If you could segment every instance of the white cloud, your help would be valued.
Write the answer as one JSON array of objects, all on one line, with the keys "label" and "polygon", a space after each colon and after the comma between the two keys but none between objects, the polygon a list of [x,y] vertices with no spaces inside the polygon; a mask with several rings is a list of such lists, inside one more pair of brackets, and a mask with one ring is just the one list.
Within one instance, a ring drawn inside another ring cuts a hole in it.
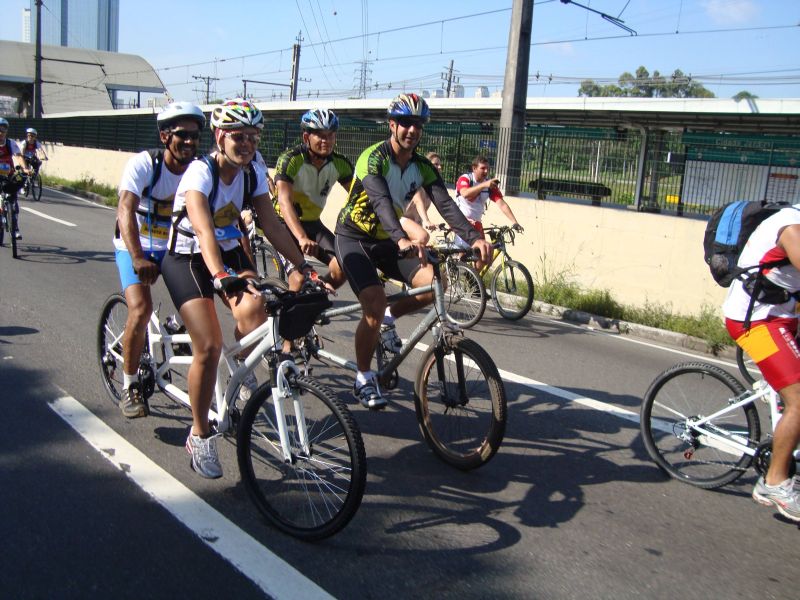
[{"label": "white cloud", "polygon": [[759,12],[759,8],[755,0],[704,0],[703,6],[710,19],[716,24],[722,25],[741,24],[751,22]]}]

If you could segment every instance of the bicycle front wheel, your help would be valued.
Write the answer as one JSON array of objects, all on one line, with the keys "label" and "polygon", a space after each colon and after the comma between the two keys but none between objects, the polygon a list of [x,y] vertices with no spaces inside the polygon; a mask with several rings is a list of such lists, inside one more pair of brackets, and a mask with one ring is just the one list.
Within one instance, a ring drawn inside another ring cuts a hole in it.
[{"label": "bicycle front wheel", "polygon": [[280,530],[300,539],[311,541],[327,538],[344,528],[359,508],[366,483],[366,461],[364,445],[359,429],[348,410],[327,387],[309,378],[298,377],[293,385],[295,401],[301,407],[308,436],[308,446],[303,448],[296,411],[288,399],[285,403],[286,415],[285,420],[292,459],[285,460],[279,435],[271,390],[268,386],[260,387],[246,405],[238,427],[237,454],[241,477],[251,498],[261,513]]},{"label": "bicycle front wheel", "polygon": [[40,174],[37,172],[31,179],[29,184],[32,195],[34,200],[38,202],[41,198],[42,192],[42,182]]},{"label": "bicycle front wheel", "polygon": [[264,243],[259,245],[255,252],[256,265],[260,277],[265,278],[272,278],[286,281],[286,273],[281,259],[277,251],[269,244]]},{"label": "bicycle front wheel", "polygon": [[106,301],[101,311],[97,335],[97,351],[102,380],[105,388],[114,404],[118,405],[120,400],[123,387],[123,342],[125,325],[127,320],[128,310],[125,298],[119,294],[113,294]]},{"label": "bicycle front wheel", "polygon": [[470,470],[486,464],[498,450],[504,436],[507,414],[505,390],[496,366],[487,353],[475,341],[465,338],[454,338],[448,342],[431,345],[422,356],[415,383],[415,407],[419,426],[428,445],[443,461],[461,470]]},{"label": "bicycle front wheel", "polygon": [[534,294],[534,287],[531,275],[525,266],[518,262],[509,260],[497,268],[494,272],[491,284],[491,293],[493,301],[500,315],[509,320],[518,320],[522,318],[531,310]]},{"label": "bicycle front wheel", "polygon": [[482,279],[476,271],[468,265],[456,262],[447,264],[446,271],[448,280],[445,295],[445,303],[448,320],[459,325],[463,328],[470,328],[479,322],[483,315],[486,307],[486,292]]},{"label": "bicycle front wheel", "polygon": [[9,214],[7,219],[8,229],[12,250],[12,257],[17,260],[18,257],[17,239],[16,235],[18,231],[18,215],[14,210],[13,203],[8,203],[7,206]]},{"label": "bicycle front wheel", "polygon": [[653,381],[645,395],[640,414],[640,429],[646,449],[658,466],[672,477],[698,487],[709,489],[723,486],[740,477],[752,463],[752,456],[746,452],[746,448],[756,449],[760,436],[760,424],[756,409],[752,403],[723,413],[702,425],[694,425],[698,420],[723,410],[736,398],[745,393],[744,387],[729,373],[718,367],[703,363],[684,363],[672,367],[661,374]]}]

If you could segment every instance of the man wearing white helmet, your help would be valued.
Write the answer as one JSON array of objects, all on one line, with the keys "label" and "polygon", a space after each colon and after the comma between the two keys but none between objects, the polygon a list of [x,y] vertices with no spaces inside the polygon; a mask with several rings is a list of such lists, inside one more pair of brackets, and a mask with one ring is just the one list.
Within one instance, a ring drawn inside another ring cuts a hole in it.
[{"label": "man wearing white helmet", "polygon": [[157,115],[159,138],[165,148],[140,152],[130,159],[126,165],[120,182],[116,232],[114,241],[116,260],[122,288],[128,305],[128,313],[123,344],[123,391],[120,404],[123,415],[129,418],[144,417],[149,413],[138,379],[139,357],[144,348],[147,324],[152,311],[152,299],[150,287],[157,279],[160,271],[159,267],[166,252],[173,202],[180,179],[196,156],[200,134],[205,125],[205,116],[200,108],[188,102],[174,102]]},{"label": "man wearing white helmet", "polygon": [[42,160],[48,160],[44,147],[38,139],[38,133],[36,129],[32,128],[26,128],[26,138],[21,143],[21,151],[26,164],[34,173],[38,172]]},{"label": "man wearing white helmet", "polygon": [[[24,178],[14,171],[18,168],[30,173],[24,162],[19,146],[12,140],[8,138],[9,122],[4,118],[0,117],[0,186],[4,192],[8,194],[13,205],[15,214],[20,214],[17,199],[17,194],[23,183]],[[17,230],[12,233],[18,239],[22,239],[19,229],[19,218],[17,215]],[[4,210],[0,204],[0,213]]]},{"label": "man wearing white helmet", "polygon": [[[266,174],[261,166],[252,163],[263,126],[263,114],[254,104],[242,99],[234,99],[216,107],[212,112],[211,125],[217,150],[190,165],[178,188],[173,209],[173,221],[170,233],[170,251],[162,263],[162,271],[173,302],[178,309],[192,341],[193,359],[187,377],[193,421],[186,443],[193,469],[204,478],[217,478],[223,476],[214,436],[208,418],[223,341],[223,337],[214,303],[216,293],[229,308],[236,322],[235,337],[240,339],[260,326],[267,318],[262,296],[255,293],[248,279],[258,277],[251,256],[245,249],[246,235],[239,221],[245,196],[249,196],[263,230],[272,244],[305,274],[311,275],[313,271],[293,242],[289,233],[280,223],[268,196]],[[243,381],[240,395],[248,396],[257,384],[254,377]]]},{"label": "man wearing white helmet", "polygon": [[[402,280],[414,287],[429,285],[433,279],[433,268],[427,264],[424,244],[419,240],[410,240],[400,221],[418,190],[424,190],[443,218],[487,260],[492,248],[472,227],[450,197],[438,171],[429,160],[416,152],[424,127],[430,117],[430,111],[424,99],[414,94],[401,94],[391,102],[387,113],[391,135],[389,139],[367,148],[356,162],[355,178],[346,204],[340,213],[335,230],[337,258],[362,307],[362,316],[355,333],[355,350],[358,371],[352,394],[368,409],[383,409],[387,401],[382,397],[375,373],[370,368],[372,355],[379,338],[387,351],[398,352],[403,345],[393,325],[396,318],[423,307],[432,301],[432,294],[427,294],[403,299],[388,308],[384,289],[377,273],[377,268],[391,278]],[[409,254],[403,258],[398,258],[398,251]]]}]

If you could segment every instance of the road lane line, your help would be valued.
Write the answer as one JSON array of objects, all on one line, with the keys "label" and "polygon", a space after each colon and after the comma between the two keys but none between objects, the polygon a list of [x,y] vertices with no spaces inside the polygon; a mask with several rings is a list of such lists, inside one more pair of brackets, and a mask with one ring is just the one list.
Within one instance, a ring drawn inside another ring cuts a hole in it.
[{"label": "road lane line", "polygon": [[53,217],[39,211],[24,206],[20,206],[21,210],[23,210],[36,215],[43,218],[68,226],[72,227],[76,227],[77,225],[73,223]]},{"label": "road lane line", "polygon": [[103,456],[193,532],[210,548],[231,564],[272,598],[281,599],[329,599],[333,597],[243,531],[133,446],[75,399],[66,394],[49,403],[50,407]]}]

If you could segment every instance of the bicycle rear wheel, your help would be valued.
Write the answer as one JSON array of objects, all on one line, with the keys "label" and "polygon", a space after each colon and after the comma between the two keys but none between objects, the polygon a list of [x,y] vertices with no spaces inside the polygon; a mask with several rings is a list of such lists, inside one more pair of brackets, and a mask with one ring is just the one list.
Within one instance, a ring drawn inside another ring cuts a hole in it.
[{"label": "bicycle rear wheel", "polygon": [[30,181],[29,186],[35,201],[39,201],[41,199],[42,191],[42,180],[40,175],[37,171],[33,176]]},{"label": "bicycle rear wheel", "polygon": [[123,387],[123,337],[128,314],[128,308],[124,297],[120,294],[113,294],[106,301],[101,311],[97,335],[97,348],[99,365],[104,386],[114,404],[118,405],[120,400]]},{"label": "bicycle rear wheel", "polygon": [[517,320],[523,318],[531,309],[534,293],[534,287],[531,275],[525,266],[516,261],[508,260],[494,271],[491,284],[491,293],[493,301],[500,315],[509,320]]},{"label": "bicycle rear wheel", "polygon": [[471,266],[458,262],[448,262],[446,266],[446,272],[448,280],[445,296],[445,303],[448,319],[466,329],[471,327],[478,323],[483,316],[486,306],[486,291],[482,280],[478,273]]},{"label": "bicycle rear wheel", "polygon": [[4,195],[0,200],[2,202],[2,206],[3,212],[0,216],[0,246],[2,246],[4,241],[5,234],[7,230],[8,226],[7,211],[7,207]]},{"label": "bicycle rear wheel", "polygon": [[270,244],[262,243],[256,248],[255,255],[257,269],[260,277],[265,278],[274,278],[286,281],[287,277],[283,263],[278,253]]},{"label": "bicycle rear wheel", "polygon": [[662,373],[653,381],[645,395],[640,414],[640,427],[645,446],[649,454],[659,467],[672,477],[698,487],[709,489],[723,486],[740,477],[751,464],[753,457],[745,452],[742,446],[755,449],[760,437],[760,424],[756,409],[752,403],[725,413],[699,427],[692,425],[699,418],[713,414],[726,408],[733,398],[745,393],[743,386],[729,373],[716,366],[696,362],[676,365]]},{"label": "bicycle rear wheel", "polygon": [[751,371],[751,369],[758,371],[758,368],[754,362],[749,357],[740,346],[737,345],[736,352],[736,361],[739,372],[745,380],[751,385],[755,383],[756,378]]},{"label": "bicycle rear wheel", "polygon": [[237,457],[242,480],[251,498],[261,513],[280,530],[300,539],[312,541],[329,537],[344,528],[359,508],[366,483],[366,456],[360,432],[348,410],[327,387],[309,378],[299,377],[292,383],[296,401],[301,405],[308,434],[310,453],[305,451],[300,440],[295,412],[290,402],[286,402],[286,423],[291,451],[291,461],[286,461],[283,455],[270,388],[265,385],[259,388],[246,405],[238,427],[237,440]]},{"label": "bicycle rear wheel", "polygon": [[461,470],[470,470],[486,464],[498,450],[504,436],[507,414],[505,390],[495,364],[486,352],[475,341],[465,338],[454,338],[429,346],[421,359],[415,382],[415,407],[419,426],[428,445],[443,461]]}]

